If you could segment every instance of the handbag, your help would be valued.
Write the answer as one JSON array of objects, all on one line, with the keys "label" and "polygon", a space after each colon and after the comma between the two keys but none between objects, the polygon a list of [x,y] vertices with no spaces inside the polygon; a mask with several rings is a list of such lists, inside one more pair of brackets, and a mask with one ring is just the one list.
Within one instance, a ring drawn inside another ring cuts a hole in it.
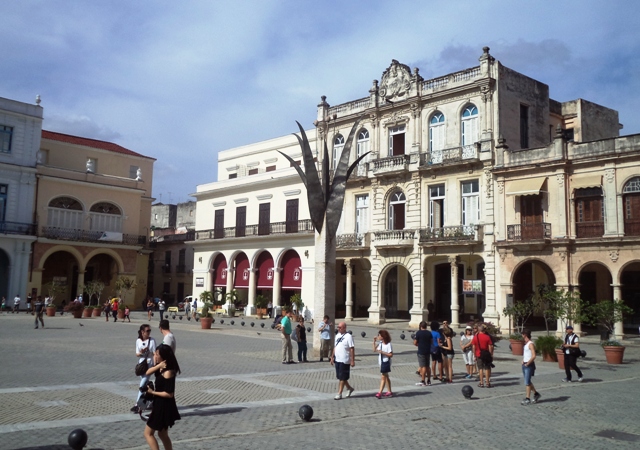
[{"label": "handbag", "polygon": [[144,356],[143,355],[144,359],[142,362],[137,363],[134,370],[136,376],[141,376],[145,375],[149,367],[148,366],[147,358],[148,350],[146,350]]}]

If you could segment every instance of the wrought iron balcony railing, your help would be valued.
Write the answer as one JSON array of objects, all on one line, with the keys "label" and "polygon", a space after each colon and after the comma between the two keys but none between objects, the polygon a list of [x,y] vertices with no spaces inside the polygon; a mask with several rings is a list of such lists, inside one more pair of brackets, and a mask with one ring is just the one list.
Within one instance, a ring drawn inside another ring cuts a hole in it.
[{"label": "wrought iron balcony railing", "polygon": [[354,233],[352,234],[341,234],[336,236],[336,246],[343,249],[348,248],[364,248],[369,246],[369,233],[362,233],[358,234]]},{"label": "wrought iron balcony railing", "polygon": [[430,227],[424,228],[420,230],[420,242],[423,243],[445,241],[477,241],[477,225],[460,225],[458,226],[449,226],[434,228]]},{"label": "wrought iron balcony railing", "polygon": [[29,235],[36,235],[36,223],[26,223],[6,221],[0,221],[0,234],[6,234]]},{"label": "wrought iron balcony railing", "polygon": [[195,236],[196,240],[216,239],[257,236],[275,235],[291,233],[313,233],[314,229],[310,219],[298,220],[300,221],[279,222],[267,224],[255,225],[247,225],[243,227],[228,227],[219,229],[215,229],[196,231]]},{"label": "wrought iron balcony railing", "polygon": [[551,239],[551,223],[544,223],[526,224],[507,225],[507,240],[516,240],[521,241],[534,240]]},{"label": "wrought iron balcony railing", "polygon": [[41,232],[41,236],[51,239],[84,242],[99,242],[116,244],[135,245],[145,245],[146,241],[146,236],[96,231],[90,231],[78,229],[70,229],[54,227],[42,227]]}]

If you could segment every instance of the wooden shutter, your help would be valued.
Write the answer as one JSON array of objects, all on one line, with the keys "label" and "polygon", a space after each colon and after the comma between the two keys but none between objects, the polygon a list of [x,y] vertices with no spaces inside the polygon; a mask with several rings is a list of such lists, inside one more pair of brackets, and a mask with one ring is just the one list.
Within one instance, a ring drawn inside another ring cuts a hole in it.
[{"label": "wooden shutter", "polygon": [[259,205],[259,214],[258,235],[268,235],[270,231],[270,203],[264,203]]},{"label": "wooden shutter", "polygon": [[214,238],[220,238],[224,237],[224,211],[222,208],[221,210],[217,210],[215,211],[214,222]]},{"label": "wooden shutter", "polygon": [[244,237],[246,230],[246,206],[241,206],[236,208],[236,222],[235,237]]},{"label": "wooden shutter", "polygon": [[287,201],[286,206],[286,233],[298,233],[298,209],[299,199],[292,199]]}]

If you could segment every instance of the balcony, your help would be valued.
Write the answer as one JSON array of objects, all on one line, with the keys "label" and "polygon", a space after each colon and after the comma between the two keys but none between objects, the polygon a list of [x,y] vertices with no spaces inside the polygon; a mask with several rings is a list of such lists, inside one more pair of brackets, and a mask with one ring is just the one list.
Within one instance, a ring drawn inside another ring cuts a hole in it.
[{"label": "balcony", "polygon": [[420,154],[419,168],[428,168],[434,165],[449,165],[459,163],[465,161],[474,161],[478,160],[478,147],[474,144],[460,147],[438,150]]},{"label": "balcony", "polygon": [[354,233],[352,234],[341,234],[336,236],[336,247],[339,249],[353,249],[368,248],[370,244],[370,237],[369,233],[358,234]]},{"label": "balcony", "polygon": [[472,225],[464,226],[464,225],[458,226],[449,226],[437,228],[424,228],[420,230],[420,244],[426,244],[438,242],[473,242],[478,241],[477,230],[480,226]]},{"label": "balcony", "polygon": [[374,242],[377,247],[395,248],[408,247],[413,247],[415,239],[418,234],[417,230],[406,229],[402,230],[396,230],[374,231]]},{"label": "balcony", "polygon": [[247,225],[243,227],[230,227],[219,229],[204,230],[195,232],[195,239],[199,240],[218,239],[276,235],[302,233],[312,233],[315,231],[310,219],[296,221],[271,223],[267,225]]},{"label": "balcony", "polygon": [[624,224],[624,231],[626,236],[640,236],[640,219],[626,219],[625,217]]},{"label": "balcony", "polygon": [[30,235],[35,236],[36,232],[36,224],[32,223],[27,223],[4,221],[0,221],[0,234]]},{"label": "balcony", "polygon": [[525,224],[507,225],[507,239],[521,241],[551,239],[551,223],[537,223],[535,224]]},{"label": "balcony", "polygon": [[604,234],[604,221],[593,221],[591,222],[584,222],[576,223],[576,238],[601,238]]},{"label": "balcony", "polygon": [[378,159],[371,162],[374,175],[378,175],[406,171],[408,168],[410,160],[410,155],[405,154]]},{"label": "balcony", "polygon": [[108,244],[141,245],[145,245],[147,237],[139,235],[133,235],[118,233],[114,233],[98,231],[89,231],[78,229],[69,229],[53,227],[42,227],[41,236],[49,239],[75,241],[80,242],[99,242]]}]

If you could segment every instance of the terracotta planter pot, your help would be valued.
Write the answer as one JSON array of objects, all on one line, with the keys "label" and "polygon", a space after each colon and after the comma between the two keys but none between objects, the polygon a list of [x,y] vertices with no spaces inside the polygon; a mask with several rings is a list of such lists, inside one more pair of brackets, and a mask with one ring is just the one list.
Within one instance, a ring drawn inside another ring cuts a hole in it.
[{"label": "terracotta planter pot", "polygon": [[555,349],[556,356],[558,363],[559,368],[562,370],[564,370],[564,353],[562,349]]},{"label": "terracotta planter pot", "polygon": [[94,308],[93,311],[92,317],[98,317],[100,316],[102,312],[101,308]]},{"label": "terracotta planter pot", "polygon": [[74,310],[76,311],[72,311],[73,317],[77,319],[81,318],[83,314],[83,310]]},{"label": "terracotta planter pot", "polygon": [[608,364],[622,364],[623,357],[625,348],[624,346],[605,346],[603,347],[605,354],[606,360]]},{"label": "terracotta planter pot", "polygon": [[93,312],[93,308],[89,309],[90,308],[85,308],[82,313],[82,317],[85,318],[89,318],[92,316]]},{"label": "terracotta planter pot", "polygon": [[523,355],[524,343],[524,341],[510,339],[510,342],[513,356],[514,355]]},{"label": "terracotta planter pot", "polygon": [[210,317],[201,317],[200,319],[201,329],[210,329],[212,324],[212,320],[214,320]]},{"label": "terracotta planter pot", "polygon": [[56,312],[56,308],[54,307],[47,307],[46,310],[46,316],[49,317],[54,317]]},{"label": "terracotta planter pot", "polygon": [[118,310],[118,311],[117,315],[118,319],[124,319],[125,315],[125,314],[124,310]]},{"label": "terracotta planter pot", "polygon": [[557,362],[557,357],[556,353],[551,354],[547,354],[543,353],[543,361],[548,362]]}]

